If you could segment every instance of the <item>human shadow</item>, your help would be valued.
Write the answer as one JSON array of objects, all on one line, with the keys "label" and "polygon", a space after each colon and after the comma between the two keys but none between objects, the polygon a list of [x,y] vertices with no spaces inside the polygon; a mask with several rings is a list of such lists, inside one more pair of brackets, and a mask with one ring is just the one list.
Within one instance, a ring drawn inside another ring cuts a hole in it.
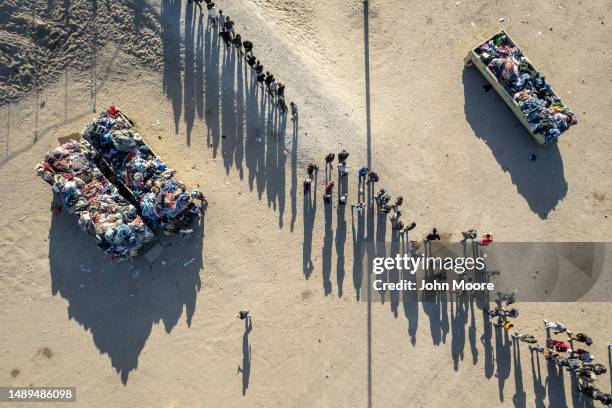
[{"label": "human shadow", "polygon": [[304,192],[303,215],[303,233],[304,237],[303,250],[303,273],[306,279],[308,279],[314,270],[314,265],[312,259],[312,246],[313,232],[316,215],[317,203],[317,186],[318,172],[315,172],[314,179],[312,182],[312,186],[309,190]]},{"label": "human shadow", "polygon": [[237,374],[242,373],[242,392],[243,396],[245,395],[249,385],[250,372],[251,366],[251,348],[248,337],[252,329],[252,321],[249,315],[245,320],[245,330],[243,336],[242,346],[243,352],[242,367],[238,366]]},{"label": "human shadow", "polygon": [[[351,223],[353,258],[353,286],[355,290],[355,295],[358,302],[361,298],[361,291],[363,280],[364,266],[363,262],[364,256],[365,224],[366,220],[365,209],[361,212],[357,212],[351,209]],[[357,221],[357,226],[355,226],[355,218]]]},{"label": "human shadow", "polygon": [[[338,291],[338,296],[342,298],[343,292],[343,285],[345,274],[345,249],[347,230],[347,225],[345,215],[346,206],[339,203],[336,212],[337,222],[335,242],[336,258],[336,275]],[[348,176],[339,176],[338,183],[338,197],[341,197],[344,193],[348,194]]]},{"label": "human shadow", "polygon": [[522,370],[521,361],[520,344],[518,340],[513,340],[513,364],[514,374],[515,392],[513,396],[513,403],[515,408],[526,408],[526,393],[524,389]]},{"label": "human shadow", "polygon": [[534,393],[534,404],[535,408],[545,408],[546,391],[546,387],[542,381],[542,376],[539,361],[539,354],[531,352],[531,365],[532,377]]},{"label": "human shadow", "polygon": [[160,16],[161,22],[161,34],[163,53],[163,80],[162,84],[163,90],[167,97],[171,102],[173,111],[175,128],[175,133],[178,133],[179,122],[182,111],[182,91],[181,68],[182,68],[180,28],[181,0],[162,0]]},{"label": "human shadow", "polygon": [[546,360],[547,370],[547,376],[546,383],[548,391],[548,399],[550,407],[566,408],[567,406],[563,367],[558,367],[552,359],[549,360]]},{"label": "human shadow", "polygon": [[[196,22],[198,19],[191,4],[185,2],[184,33],[184,66],[183,93],[184,119],[186,127],[186,142],[188,146],[191,144],[191,135],[195,120],[196,100],[196,79],[196,51],[194,41],[199,34],[199,30],[196,34]],[[201,27],[202,14],[200,12],[199,23]]]},{"label": "human shadow", "polygon": [[79,229],[75,216],[63,212],[52,216],[49,237],[49,258],[52,295],[58,294],[68,302],[68,318],[73,319],[91,333],[95,345],[102,354],[107,354],[113,366],[119,375],[123,384],[127,384],[129,373],[138,367],[138,359],[155,324],[163,323],[166,333],[170,333],[185,310],[186,323],[190,327],[196,308],[196,298],[201,286],[199,271],[202,267],[203,233],[203,219],[195,226],[193,235],[188,239],[182,239],[178,236],[157,236],[158,242],[164,250],[160,258],[150,265],[142,255],[129,262],[111,262],[101,250],[97,248],[93,238],[88,239],[84,232]]},{"label": "human shadow", "polygon": [[[464,104],[465,115],[476,136],[484,141],[490,149],[504,172],[509,172],[513,183],[517,188],[518,193],[526,200],[532,211],[542,219],[546,219],[559,202],[567,195],[568,187],[564,174],[563,162],[558,145],[555,143],[540,149],[518,120],[495,92],[486,93],[482,88],[486,81],[475,67],[468,67],[463,70]],[[536,160],[532,161],[528,158],[533,154]]]},{"label": "human shadow", "polygon": [[330,279],[331,275],[332,254],[333,246],[333,226],[332,203],[326,203],[324,206],[324,219],[325,217],[324,234],[322,252],[322,276],[324,292],[326,296],[332,293],[332,284]]}]

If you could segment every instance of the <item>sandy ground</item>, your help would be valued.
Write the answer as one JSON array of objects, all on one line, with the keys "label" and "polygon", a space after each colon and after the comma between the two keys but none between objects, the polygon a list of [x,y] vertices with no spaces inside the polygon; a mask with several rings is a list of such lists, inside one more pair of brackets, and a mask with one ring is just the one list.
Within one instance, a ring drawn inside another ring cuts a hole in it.
[{"label": "sandy ground", "polygon": [[[610,121],[612,100],[605,91],[612,80],[610,48],[601,39],[610,37],[610,2],[544,2],[536,8],[526,0],[498,6],[483,2],[371,2],[365,14],[363,3],[340,0],[323,5],[310,0],[226,1],[221,6],[236,22],[239,31],[255,43],[255,54],[287,87],[287,96],[301,107],[298,125],[271,115],[242,73],[244,64],[220,50],[196,11],[185,2],[96,2],[96,58],[81,44],[92,45],[91,35],[74,36],[74,54],[59,58],[40,79],[40,90],[2,80],[3,95],[15,102],[0,106],[2,161],[0,167],[0,305],[0,385],[77,386],[78,403],[65,406],[104,407],[441,407],[589,407],[574,391],[569,375],[532,358],[523,343],[518,349],[488,324],[479,305],[440,297],[435,304],[359,302],[365,283],[354,272],[353,239],[391,234],[379,225],[363,227],[345,210],[323,206],[320,187],[313,207],[303,198],[301,183],[306,163],[329,151],[350,150],[353,168],[369,160],[389,189],[406,197],[405,212],[418,222],[417,235],[436,225],[448,239],[457,239],[459,230],[470,224],[494,232],[499,241],[610,241]],[[195,238],[160,238],[166,250],[153,266],[143,259],[111,265],[68,215],[50,213],[51,191],[33,172],[34,166],[61,136],[81,130],[99,108],[114,101],[136,120],[143,135],[189,186],[201,185],[211,204]],[[539,149],[496,95],[483,90],[484,79],[473,69],[464,70],[462,59],[469,48],[499,28],[507,29],[579,116],[580,124],[569,131],[557,146]],[[606,344],[612,338],[609,303],[521,303],[517,327],[542,338],[541,318],[559,321],[596,339],[592,350],[598,361],[609,365]],[[65,10],[78,27],[92,11],[84,1],[47,2],[34,6],[36,18],[53,27],[64,27]],[[232,316],[244,306],[254,314],[252,331]],[[27,30],[11,28],[1,28],[21,38],[2,36],[27,48]],[[11,0],[11,13],[28,11],[25,2]],[[132,33],[113,41],[122,26],[126,33],[146,31],[139,42]],[[599,381],[603,391],[611,388],[608,374]],[[348,196],[355,197],[356,181],[353,171]]]}]

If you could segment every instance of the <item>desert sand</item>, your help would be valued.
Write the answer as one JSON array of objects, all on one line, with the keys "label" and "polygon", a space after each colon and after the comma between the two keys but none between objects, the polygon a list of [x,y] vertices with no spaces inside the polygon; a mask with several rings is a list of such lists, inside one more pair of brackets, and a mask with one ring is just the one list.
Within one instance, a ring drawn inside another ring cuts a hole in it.
[{"label": "desert sand", "polygon": [[[531,357],[525,343],[515,349],[509,339],[495,333],[480,308],[445,298],[434,304],[363,302],[356,299],[364,289],[363,279],[353,273],[353,241],[359,233],[348,210],[323,206],[320,178],[314,208],[306,207],[301,183],[308,162],[345,148],[350,152],[349,202],[356,194],[356,168],[369,162],[390,192],[405,196],[404,212],[417,221],[417,236],[437,227],[445,239],[456,240],[467,226],[493,231],[498,241],[610,241],[612,202],[610,126],[612,69],[610,3],[605,0],[492,3],[482,1],[408,2],[397,0],[375,2],[295,0],[219,1],[219,5],[236,23],[237,31],[255,43],[255,53],[287,88],[287,97],[300,107],[299,123],[278,121],[262,108],[244,72],[244,62],[226,54],[194,6],[184,1],[65,1],[31,2],[8,0],[0,3],[0,145],[0,231],[0,386],[75,386],[78,402],[52,406],[85,407],[490,407],[495,406],[540,407],[591,406],[574,391],[571,376]],[[166,250],[152,266],[142,256],[131,262],[111,263],[69,215],[51,213],[52,192],[32,171],[58,138],[81,130],[99,111],[114,102],[137,122],[140,132],[189,186],[201,186],[211,205],[192,238],[160,237]],[[473,68],[464,70],[463,59],[469,49],[501,28],[507,30],[580,118],[554,146],[539,148],[496,94],[483,91],[484,78]],[[543,338],[541,319],[558,320],[596,340],[592,350],[598,361],[608,366],[607,344],[612,338],[610,305],[603,302],[543,303],[521,303],[517,328]],[[233,315],[242,307],[251,310],[253,327],[250,331]],[[612,384],[608,373],[598,383],[607,392]],[[367,237],[386,232],[366,230]]]}]

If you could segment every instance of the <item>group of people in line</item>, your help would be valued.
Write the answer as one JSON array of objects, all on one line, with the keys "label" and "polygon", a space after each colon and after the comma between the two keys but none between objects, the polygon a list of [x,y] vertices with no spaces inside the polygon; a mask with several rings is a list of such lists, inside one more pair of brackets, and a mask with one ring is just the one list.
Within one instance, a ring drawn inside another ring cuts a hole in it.
[{"label": "group of people in line", "polygon": [[[391,214],[390,220],[393,230],[397,232],[401,238],[407,237],[409,232],[416,228],[416,222],[411,219],[405,223],[399,219],[402,215],[401,207],[405,199],[400,195],[393,200],[390,194],[385,188],[381,188],[373,197],[374,204],[369,202],[372,212],[375,204],[379,214]],[[332,204],[335,184],[331,177],[334,167],[334,161],[338,158],[337,168],[339,180],[348,176],[349,172],[347,164],[349,153],[344,149],[337,154],[329,153],[325,156],[325,182],[323,199],[325,204]],[[352,212],[356,212],[358,216],[362,216],[368,206],[364,198],[366,186],[370,185],[373,192],[376,183],[381,180],[377,173],[366,166],[361,166],[358,171],[358,189],[360,198],[357,203],[350,204]],[[462,232],[464,242],[470,239],[479,245],[484,246],[490,245],[494,241],[492,233],[486,233],[479,239],[476,229],[470,229],[466,232]],[[311,162],[307,167],[307,174],[303,182],[304,193],[309,194],[318,174],[319,165]],[[424,237],[424,242],[428,242],[441,239],[438,229],[434,229]],[[343,206],[348,204],[348,191],[343,191],[338,193],[338,205]],[[417,241],[410,241],[415,246]]]},{"label": "group of people in line", "polygon": [[[545,347],[537,345],[538,341],[532,334],[514,332],[512,339],[528,343],[531,352],[542,353],[545,358],[552,361],[560,367],[566,367],[579,381],[579,391],[612,408],[612,395],[599,390],[594,384],[598,376],[608,372],[605,366],[594,362],[593,354],[582,348],[574,348],[574,342],[583,343],[587,346],[593,345],[592,339],[584,333],[573,334],[561,323],[544,320],[547,337]],[[242,39],[240,34],[236,34],[234,21],[217,9],[213,0],[188,0],[194,2],[202,9],[202,3],[206,3],[209,24],[219,29],[219,35],[227,47],[233,47],[239,55],[243,56],[253,72],[253,77],[266,92],[274,104],[284,113],[288,110],[285,101],[285,85],[277,81],[273,74],[264,70],[264,65],[253,55],[253,42]],[[402,215],[401,207],[404,202],[403,196],[398,196],[392,203],[392,197],[385,188],[381,188],[374,197],[378,214],[392,214],[390,218],[393,229],[402,236],[406,235],[416,227],[416,222],[412,219],[405,224],[399,219]],[[510,294],[498,294],[495,307],[487,312],[494,325],[507,331],[514,327],[513,319],[519,316],[518,309],[508,307],[515,303],[517,292]],[[336,157],[335,153],[328,153],[325,158],[326,179],[323,197],[325,204],[332,204],[335,182],[331,178]],[[370,184],[374,192],[374,186],[380,179],[377,173],[363,165],[358,171],[360,197],[364,192],[366,185]],[[494,241],[492,233],[486,233],[479,239],[476,229],[470,229],[462,233],[463,238],[461,242],[471,241],[482,246],[490,245]],[[309,194],[318,174],[319,166],[311,162],[307,167],[307,175],[303,183],[305,194]],[[350,154],[345,150],[337,154],[338,162],[337,167],[339,178],[348,176],[347,160]],[[351,205],[351,210],[357,212],[358,216],[363,216],[367,205],[363,199]],[[428,242],[441,239],[437,229],[433,228],[432,232],[426,235],[423,241]],[[345,206],[349,195],[346,191],[338,195],[338,205]],[[553,339],[550,335],[551,330],[555,334],[565,333],[568,337],[566,341]],[[250,318],[248,310],[242,310],[236,315],[242,320]],[[293,120],[297,119],[297,106],[292,101],[290,105]],[[372,212],[375,207],[369,202]],[[607,348],[612,351],[612,342]]]},{"label": "group of people in line", "polygon": [[[544,347],[538,345],[538,341],[532,334],[515,332],[511,337],[516,341],[528,343],[530,352],[541,353],[547,360],[561,368],[565,367],[578,381],[578,390],[595,400],[602,402],[605,406],[612,407],[612,395],[602,391],[594,385],[597,377],[607,372],[606,367],[598,363],[594,363],[594,357],[589,351],[582,347],[593,345],[593,339],[584,333],[574,333],[567,329],[562,323],[544,320],[544,327],[547,333],[546,343]],[[518,309],[507,307],[515,303],[518,291],[515,290],[512,294],[506,294],[498,293],[495,308],[487,311],[493,325],[508,331],[515,325],[511,319],[519,316]],[[557,335],[564,333],[567,335],[567,340],[556,340],[552,338],[551,332]],[[575,347],[574,342],[585,344],[581,347]],[[608,345],[608,350],[612,352],[612,343]]]},{"label": "group of people in line", "polygon": [[[253,53],[254,46],[252,41],[242,39],[241,34],[235,32],[235,22],[230,17],[223,14],[223,10],[217,8],[215,3],[211,0],[188,0],[194,2],[203,10],[202,3],[206,3],[206,7],[208,12],[208,25],[218,29],[218,34],[221,38],[228,49],[233,47],[237,54],[244,57],[246,61],[253,73],[252,77],[267,94],[270,101],[280,110],[281,114],[285,114],[287,110],[287,106],[285,100],[285,85],[277,81],[273,74],[269,71],[264,71],[264,65],[258,60]],[[297,107],[293,101],[290,105],[293,119],[297,117]]]}]

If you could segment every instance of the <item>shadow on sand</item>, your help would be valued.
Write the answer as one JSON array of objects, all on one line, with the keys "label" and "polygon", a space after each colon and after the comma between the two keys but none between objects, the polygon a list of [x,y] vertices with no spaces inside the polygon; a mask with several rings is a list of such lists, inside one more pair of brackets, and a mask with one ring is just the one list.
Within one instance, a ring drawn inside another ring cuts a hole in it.
[{"label": "shadow on sand", "polygon": [[[504,172],[509,172],[519,194],[524,197],[533,212],[542,219],[546,219],[559,202],[567,195],[568,187],[564,174],[562,158],[557,143],[540,148],[495,91],[485,92],[483,85],[487,83],[479,71],[472,66],[463,70],[463,79],[465,103],[465,115],[476,136],[484,141],[490,149]],[[531,153],[536,155],[536,161],[528,160]]]},{"label": "shadow on sand", "polygon": [[95,345],[102,354],[107,354],[123,383],[127,384],[129,373],[138,367],[138,359],[155,324],[163,323],[166,332],[170,333],[185,310],[186,323],[190,327],[196,306],[196,298],[201,286],[199,271],[202,267],[203,223],[194,227],[194,235],[188,239],[182,239],[178,236],[165,237],[158,234],[157,239],[165,248],[159,259],[151,265],[141,256],[132,261],[111,263],[96,246],[94,239],[88,238],[79,228],[74,216],[64,213],[52,217],[49,239],[49,258],[53,295],[59,295],[68,301],[68,317],[79,323],[85,330],[90,331]]}]

